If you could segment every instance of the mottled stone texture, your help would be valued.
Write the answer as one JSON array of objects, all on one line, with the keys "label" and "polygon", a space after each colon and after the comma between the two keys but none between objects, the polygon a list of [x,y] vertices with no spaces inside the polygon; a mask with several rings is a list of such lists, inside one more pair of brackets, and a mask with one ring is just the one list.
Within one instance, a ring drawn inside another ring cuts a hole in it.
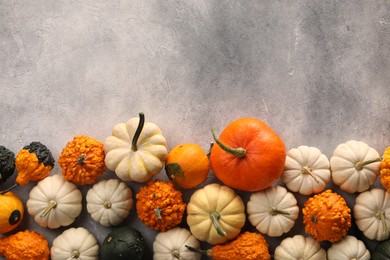
[{"label": "mottled stone texture", "polygon": [[[103,141],[111,132],[112,126],[144,112],[147,120],[158,124],[165,133],[170,147],[189,142],[199,143],[206,151],[212,138],[210,128],[220,131],[230,122],[240,117],[256,117],[266,122],[279,133],[289,148],[305,145],[317,147],[329,157],[338,144],[353,139],[364,141],[382,153],[390,143],[390,0],[357,1],[303,0],[289,1],[169,0],[165,1],[147,0],[131,1],[76,0],[62,1],[46,0],[28,1],[16,0],[12,1],[0,0],[0,143],[15,152],[32,141],[40,141],[50,148],[57,159],[64,145],[76,134],[85,134]],[[74,225],[88,225],[101,241],[109,231],[92,222],[85,209],[84,216]],[[141,225],[134,210],[128,221],[142,230],[151,246],[155,233]],[[28,216],[22,229],[31,226],[46,233],[50,241],[62,231],[40,230]],[[26,201],[32,185],[17,190]],[[270,240],[272,252],[283,237]],[[300,218],[294,233],[303,233]],[[136,192],[139,185],[129,184]],[[84,193],[90,187],[82,187]],[[306,198],[300,198],[301,206]]]}]

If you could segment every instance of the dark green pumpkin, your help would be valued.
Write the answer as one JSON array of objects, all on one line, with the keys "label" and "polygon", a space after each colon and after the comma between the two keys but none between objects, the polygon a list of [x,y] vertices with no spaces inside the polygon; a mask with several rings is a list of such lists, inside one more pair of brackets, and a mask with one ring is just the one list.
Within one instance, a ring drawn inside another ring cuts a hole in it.
[{"label": "dark green pumpkin", "polygon": [[145,259],[146,251],[147,251],[145,239],[139,231],[131,227],[123,226],[124,227],[115,228],[112,232],[107,235],[102,244],[101,249],[101,259],[103,260],[124,259],[141,260]]},{"label": "dark green pumpkin", "polygon": [[0,145],[0,183],[4,182],[14,173],[15,169],[15,154],[11,151],[5,147]]},{"label": "dark green pumpkin", "polygon": [[371,257],[372,260],[389,260],[390,258],[390,239],[381,242],[377,245]]}]

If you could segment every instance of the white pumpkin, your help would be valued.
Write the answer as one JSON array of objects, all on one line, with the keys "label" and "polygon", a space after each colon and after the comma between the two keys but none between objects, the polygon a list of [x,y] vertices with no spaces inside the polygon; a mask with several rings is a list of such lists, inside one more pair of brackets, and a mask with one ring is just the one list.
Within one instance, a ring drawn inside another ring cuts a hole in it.
[{"label": "white pumpkin", "polygon": [[51,248],[51,260],[70,260],[74,259],[81,260],[97,260],[99,255],[99,245],[97,239],[89,231],[82,227],[77,228],[71,228],[66,230],[58,236],[53,240],[53,244]]},{"label": "white pumpkin", "polygon": [[199,241],[185,228],[176,227],[165,232],[158,233],[153,244],[153,260],[178,260],[176,259],[184,260],[201,260],[201,254],[191,251],[186,248],[186,245],[195,248],[199,249],[200,245]]},{"label": "white pumpkin", "polygon": [[189,225],[191,233],[200,241],[204,241],[210,244],[220,244],[236,237],[240,232],[245,223],[246,218],[245,211],[245,206],[240,196],[237,195],[234,190],[226,186],[222,186],[216,183],[209,184],[202,188],[197,190],[193,193],[187,206],[187,224]]},{"label": "white pumpkin", "polygon": [[300,146],[297,148],[290,149],[287,154],[284,171],[281,177],[282,182],[284,182],[289,190],[305,195],[309,195],[323,191],[326,185],[330,180],[330,166],[328,158],[323,154],[321,152],[318,148],[305,146]]},{"label": "white pumpkin", "polygon": [[30,191],[28,200],[26,204],[29,214],[33,216],[35,221],[42,227],[47,227],[53,229],[63,226],[67,226],[73,223],[80,214],[82,209],[82,194],[75,184],[65,180],[62,174],[54,174],[38,182],[36,186]]},{"label": "white pumpkin", "polygon": [[332,244],[330,248],[327,251],[327,256],[328,260],[348,260],[352,259],[361,260],[370,260],[371,255],[369,251],[363,242],[352,236],[346,236],[341,240]]},{"label": "white pumpkin", "polygon": [[87,210],[91,216],[93,220],[97,222],[106,227],[119,225],[128,216],[133,205],[132,191],[126,184],[116,179],[111,179],[107,180],[102,180],[95,184],[93,186],[88,192],[86,196],[87,206]]},{"label": "white pumpkin", "polygon": [[355,201],[355,205],[353,209],[353,215],[357,226],[363,233],[366,237],[372,240],[382,241],[388,239],[390,235],[390,194],[384,190],[376,188],[362,193],[357,196]]},{"label": "white pumpkin", "polygon": [[282,236],[281,235],[291,230],[294,225],[299,213],[299,208],[297,204],[297,201],[292,193],[287,191],[284,187],[277,186],[275,187],[270,187],[264,190],[252,193],[247,204],[247,212],[249,221],[259,232],[272,237]]},{"label": "white pumpkin", "polygon": [[274,259],[277,260],[322,260],[326,259],[326,253],[325,249],[321,248],[320,244],[310,237],[305,237],[301,235],[295,235],[294,237],[290,237],[283,239],[280,245],[276,247],[274,254]]},{"label": "white pumpkin", "polygon": [[367,191],[376,180],[379,174],[380,168],[380,155],[376,150],[370,147],[365,142],[352,140],[345,143],[339,144],[334,151],[330,161],[332,181],[343,190],[350,193]]},{"label": "white pumpkin", "polygon": [[155,175],[160,172],[165,165],[165,161],[168,154],[166,140],[160,128],[152,122],[144,122],[144,115],[140,112],[140,118],[132,118],[125,123],[121,123],[114,126],[112,131],[112,135],[106,138],[104,145],[106,154],[105,159],[105,163],[108,169],[115,171],[117,176],[124,181],[133,181],[142,183],[148,181]]}]

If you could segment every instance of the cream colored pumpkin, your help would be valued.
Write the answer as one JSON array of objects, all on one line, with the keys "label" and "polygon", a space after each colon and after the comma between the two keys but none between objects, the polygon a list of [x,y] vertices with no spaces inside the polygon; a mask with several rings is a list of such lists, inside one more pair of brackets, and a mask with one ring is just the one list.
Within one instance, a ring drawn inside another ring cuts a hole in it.
[{"label": "cream colored pumpkin", "polygon": [[126,184],[116,179],[110,179],[108,180],[103,180],[93,185],[93,186],[88,192],[86,196],[87,206],[87,210],[93,219],[102,225],[107,227],[119,225],[128,216],[133,205],[132,191]]},{"label": "cream colored pumpkin", "polygon": [[38,182],[36,186],[30,191],[28,200],[26,204],[29,214],[33,216],[35,221],[42,227],[47,227],[53,229],[63,226],[67,226],[73,223],[80,214],[82,209],[82,194],[75,184],[72,183],[65,180],[62,174],[54,174]]},{"label": "cream colored pumpkin", "polygon": [[370,260],[371,255],[363,242],[352,236],[346,236],[341,240],[332,244],[330,248],[327,251],[327,260],[348,260],[352,259],[361,260]]},{"label": "cream colored pumpkin", "polygon": [[89,231],[82,227],[77,228],[71,228],[66,230],[58,236],[53,240],[53,244],[51,248],[51,260],[70,260],[74,259],[81,260],[97,260],[99,255],[99,245],[97,239]]},{"label": "cream colored pumpkin", "polygon": [[301,235],[295,235],[294,237],[290,237],[283,239],[280,245],[276,247],[274,254],[274,259],[277,260],[322,260],[326,259],[326,253],[325,249],[321,248],[320,244],[310,237],[305,237]]},{"label": "cream colored pumpkin", "polygon": [[245,223],[246,216],[245,213],[245,206],[240,196],[237,195],[234,190],[226,186],[222,186],[216,183],[213,183],[195,191],[192,195],[188,204],[187,205],[187,224],[189,225],[191,233],[200,241],[204,241],[210,244],[220,244],[236,237],[240,232]]},{"label": "cream colored pumpkin", "polygon": [[168,154],[166,140],[160,128],[152,122],[144,122],[144,115],[140,112],[140,118],[132,118],[125,123],[121,123],[114,126],[112,131],[112,135],[106,138],[104,145],[106,153],[105,162],[107,168],[115,172],[118,177],[124,181],[133,181],[142,183],[148,181],[155,175],[161,171],[164,166],[167,155]]},{"label": "cream colored pumpkin", "polygon": [[186,248],[186,245],[199,249],[200,245],[199,241],[185,228],[176,227],[165,232],[158,233],[153,244],[153,260],[178,260],[176,259],[184,260],[201,260],[201,254],[191,251]]},{"label": "cream colored pumpkin", "polygon": [[331,175],[333,182],[343,190],[350,193],[367,191],[376,180],[379,174],[380,168],[380,155],[376,150],[370,147],[365,142],[352,140],[345,143],[339,144],[334,151],[330,160],[331,170]]},{"label": "cream colored pumpkin", "polygon": [[355,222],[359,230],[361,230],[366,237],[372,240],[380,241],[388,239],[390,235],[390,194],[384,190],[376,188],[362,193],[357,196],[355,201],[355,205],[353,209],[353,215],[355,219]]},{"label": "cream colored pumpkin", "polygon": [[247,204],[247,212],[249,221],[259,232],[267,235],[273,237],[281,236],[284,233],[288,233],[294,225],[299,213],[299,208],[297,204],[297,201],[292,193],[288,192],[284,187],[277,186],[275,187],[270,187],[264,190],[252,193]]},{"label": "cream colored pumpkin", "polygon": [[330,180],[330,166],[328,158],[318,149],[314,147],[300,146],[297,148],[290,149],[287,154],[284,171],[281,177],[282,182],[284,182],[289,190],[305,195],[309,195],[323,191],[326,185]]}]

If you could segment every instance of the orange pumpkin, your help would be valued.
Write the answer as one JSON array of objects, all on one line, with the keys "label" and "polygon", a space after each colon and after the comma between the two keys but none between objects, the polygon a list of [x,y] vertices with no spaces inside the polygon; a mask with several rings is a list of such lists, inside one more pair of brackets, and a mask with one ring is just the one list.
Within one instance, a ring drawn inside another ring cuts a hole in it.
[{"label": "orange pumpkin", "polygon": [[235,121],[228,125],[223,131],[218,140],[214,132],[212,133],[217,144],[212,147],[210,157],[210,163],[216,177],[226,185],[236,189],[252,192],[264,189],[269,187],[282,175],[286,157],[286,148],[281,138],[266,124],[260,120],[253,118],[243,118]]},{"label": "orange pumpkin", "polygon": [[390,192],[390,145],[385,151],[383,154],[383,158],[380,165],[380,180],[382,184],[387,190],[387,192]]},{"label": "orange pumpkin", "polygon": [[318,242],[325,241],[336,242],[342,239],[346,235],[348,230],[351,226],[351,210],[347,205],[345,199],[338,194],[329,190],[323,192],[312,197],[307,200],[302,210],[303,214],[303,221],[305,225],[305,232],[313,237]]},{"label": "orange pumpkin", "polygon": [[58,163],[62,168],[62,173],[65,179],[79,185],[92,184],[96,182],[97,178],[102,176],[106,168],[104,161],[105,157],[104,144],[90,137],[79,135],[80,136],[75,136],[73,140],[67,143],[67,144],[63,149],[59,158]]},{"label": "orange pumpkin", "polygon": [[198,144],[181,144],[172,149],[169,153],[167,158],[165,167],[166,173],[170,180],[182,188],[188,189],[193,188],[205,181],[207,177],[210,168],[208,159],[207,155],[203,150]]},{"label": "orange pumpkin", "polygon": [[4,194],[0,194],[0,234],[8,232],[16,228],[22,221],[24,214],[24,207],[22,202],[19,197],[15,194],[11,192],[8,192]]}]

